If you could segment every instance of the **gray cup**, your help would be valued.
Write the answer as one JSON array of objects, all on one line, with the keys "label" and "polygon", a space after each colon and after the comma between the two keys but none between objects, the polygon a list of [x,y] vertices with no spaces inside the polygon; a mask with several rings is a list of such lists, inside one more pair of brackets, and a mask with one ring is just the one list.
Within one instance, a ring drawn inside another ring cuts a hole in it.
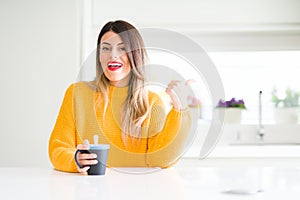
[{"label": "gray cup", "polygon": [[96,165],[90,165],[90,169],[87,171],[88,175],[104,175],[106,170],[106,165],[108,156],[109,148],[110,150],[110,145],[108,144],[96,144],[98,145],[91,144],[89,150],[77,150],[75,154],[75,160],[78,166],[80,167],[84,167],[79,164],[77,160],[77,154],[78,152],[85,153],[93,153],[97,154],[97,158],[98,162]]}]

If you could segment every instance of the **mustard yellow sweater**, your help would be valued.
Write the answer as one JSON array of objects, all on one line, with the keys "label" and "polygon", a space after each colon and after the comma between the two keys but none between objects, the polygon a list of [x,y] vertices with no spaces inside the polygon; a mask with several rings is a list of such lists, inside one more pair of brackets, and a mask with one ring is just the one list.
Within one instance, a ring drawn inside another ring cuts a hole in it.
[{"label": "mustard yellow sweater", "polygon": [[190,129],[191,119],[188,110],[184,111],[178,111],[172,108],[166,117],[163,103],[157,94],[149,92],[149,100],[151,107],[150,113],[142,125],[142,138],[138,139],[128,137],[122,140],[121,128],[122,126],[120,109],[127,95],[128,88],[119,88],[111,86],[109,89],[109,100],[106,111],[104,113],[104,101],[101,94],[97,93],[88,83],[80,82],[71,85],[66,92],[53,130],[49,142],[49,157],[55,169],[70,172],[77,172],[77,168],[74,159],[77,144],[82,144],[83,139],[88,139],[91,143],[95,134],[99,135],[99,143],[111,144],[108,159],[108,167],[167,167],[175,163],[181,155]]}]

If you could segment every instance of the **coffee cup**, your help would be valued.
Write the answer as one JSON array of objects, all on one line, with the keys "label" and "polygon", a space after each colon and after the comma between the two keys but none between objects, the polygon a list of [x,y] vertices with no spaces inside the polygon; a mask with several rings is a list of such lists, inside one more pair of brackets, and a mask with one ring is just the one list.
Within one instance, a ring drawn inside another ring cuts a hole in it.
[{"label": "coffee cup", "polygon": [[77,164],[80,168],[84,167],[86,166],[81,166],[77,159],[77,156],[78,152],[82,153],[86,153],[88,154],[93,153],[97,155],[97,159],[98,163],[94,165],[89,165],[90,169],[89,167],[88,172],[87,170],[88,175],[104,175],[106,171],[106,165],[108,156],[109,148],[110,150],[110,145],[108,144],[91,144],[89,150],[77,150],[75,154],[75,160]]}]

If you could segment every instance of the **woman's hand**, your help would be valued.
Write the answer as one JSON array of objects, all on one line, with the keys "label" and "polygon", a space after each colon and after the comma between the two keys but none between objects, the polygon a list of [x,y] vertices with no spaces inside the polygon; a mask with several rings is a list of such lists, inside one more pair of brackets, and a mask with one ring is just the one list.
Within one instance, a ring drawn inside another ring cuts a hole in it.
[{"label": "woman's hand", "polygon": [[[83,173],[87,172],[87,171],[90,167],[90,165],[94,165],[98,163],[97,159],[97,154],[91,153],[86,153],[78,152],[76,158],[78,162],[81,166],[84,166],[81,169],[80,166],[77,166],[78,172]],[[87,145],[83,144],[79,144],[77,147],[77,150],[81,150],[81,151],[85,150],[87,151],[89,149]]]},{"label": "woman's hand", "polygon": [[186,109],[188,105],[187,101],[189,88],[188,85],[192,82],[194,82],[194,80],[188,80],[185,82],[177,80],[172,80],[168,85],[167,89],[166,87],[166,92],[170,97],[173,105],[176,110],[182,110]]}]

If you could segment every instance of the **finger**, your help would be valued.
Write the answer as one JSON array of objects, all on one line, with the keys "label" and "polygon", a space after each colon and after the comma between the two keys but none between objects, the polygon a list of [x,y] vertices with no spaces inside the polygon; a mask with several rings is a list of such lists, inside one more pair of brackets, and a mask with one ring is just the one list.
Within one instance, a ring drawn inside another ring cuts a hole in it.
[{"label": "finger", "polygon": [[192,79],[188,79],[185,83],[186,87],[187,86],[191,84],[196,82],[196,80]]},{"label": "finger", "polygon": [[168,87],[167,87],[165,91],[166,91],[166,93],[170,94],[172,92],[172,88]]},{"label": "finger", "polygon": [[78,168],[78,172],[83,173],[87,172],[90,168],[89,166],[85,166],[87,167],[79,168],[78,166],[77,170]]},{"label": "finger", "polygon": [[77,156],[78,160],[80,160],[93,159],[97,158],[97,154],[84,154],[86,153],[83,154],[79,153],[78,158]]},{"label": "finger", "polygon": [[169,83],[167,89],[166,87],[166,92],[170,94],[172,91],[173,90],[180,85],[180,82],[176,81],[176,82]]},{"label": "finger", "polygon": [[95,159],[91,160],[81,160],[80,164],[83,166],[90,165],[95,165],[99,162]]},{"label": "finger", "polygon": [[167,90],[174,91],[174,93],[176,89],[177,91],[177,89],[182,87],[182,85],[181,87],[182,83],[177,83],[175,84],[174,84],[168,87]]},{"label": "finger", "polygon": [[168,85],[168,87],[171,87],[180,83],[182,81],[178,80],[171,80],[171,81]]},{"label": "finger", "polygon": [[77,149],[82,150],[88,150],[89,149],[87,145],[83,144],[79,144],[78,146],[77,144]]}]

